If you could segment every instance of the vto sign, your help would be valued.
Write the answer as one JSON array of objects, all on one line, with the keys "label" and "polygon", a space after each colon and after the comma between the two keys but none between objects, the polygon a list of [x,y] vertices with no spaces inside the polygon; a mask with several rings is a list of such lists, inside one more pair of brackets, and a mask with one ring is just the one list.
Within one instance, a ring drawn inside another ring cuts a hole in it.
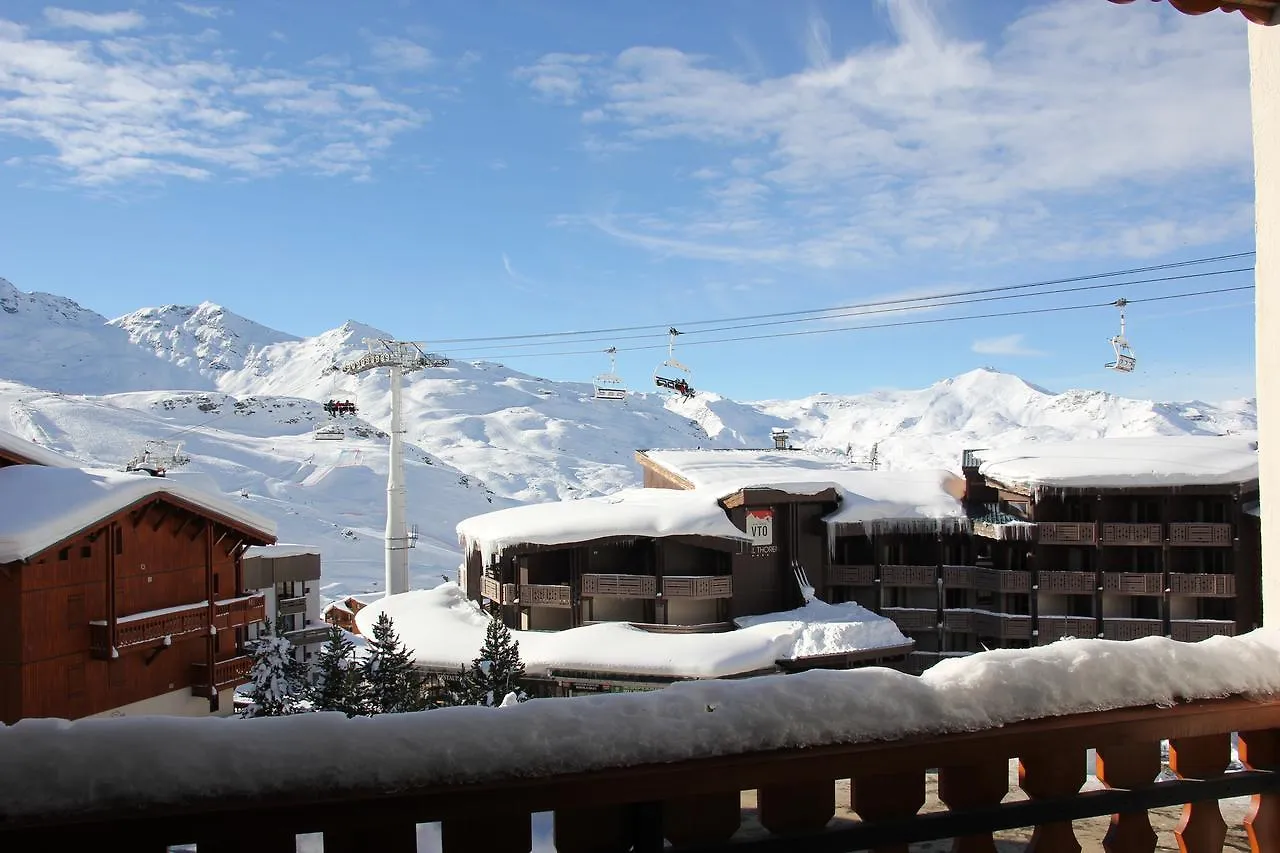
[{"label": "vto sign", "polygon": [[747,510],[746,517],[747,532],[753,546],[767,546],[773,543],[772,529],[773,525],[773,509],[754,509]]}]

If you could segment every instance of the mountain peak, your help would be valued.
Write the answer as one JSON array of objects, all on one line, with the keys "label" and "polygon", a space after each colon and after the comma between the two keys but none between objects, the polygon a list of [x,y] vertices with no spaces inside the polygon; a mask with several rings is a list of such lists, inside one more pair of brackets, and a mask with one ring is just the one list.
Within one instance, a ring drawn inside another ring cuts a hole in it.
[{"label": "mountain peak", "polygon": [[159,358],[204,373],[211,371],[215,374],[240,369],[259,351],[274,344],[299,340],[295,336],[261,325],[210,301],[203,301],[197,305],[168,304],[158,307],[147,307],[111,320],[109,324],[125,331],[132,342],[150,351]]}]

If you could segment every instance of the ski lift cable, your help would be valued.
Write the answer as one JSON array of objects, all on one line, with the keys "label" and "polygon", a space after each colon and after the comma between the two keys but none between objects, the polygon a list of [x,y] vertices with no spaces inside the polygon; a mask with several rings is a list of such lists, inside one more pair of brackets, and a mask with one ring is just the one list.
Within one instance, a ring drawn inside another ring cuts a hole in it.
[{"label": "ski lift cable", "polygon": [[[820,308],[679,322],[673,325],[679,327],[710,325],[779,317],[786,317],[913,302],[1042,287],[1152,272],[1236,259],[1254,255],[1253,250],[1135,268],[1102,272],[1034,282],[975,289],[917,297],[907,297]],[[666,333],[659,323],[635,326],[494,336],[436,339],[437,344],[500,342],[541,338],[581,337],[586,335],[655,330]]]},{"label": "ski lift cable", "polygon": [[[974,320],[1033,315],[1114,307],[1114,300],[1077,305],[1060,306],[947,317],[897,321],[886,323],[759,334],[689,341],[683,346],[693,346],[795,337],[823,334],[915,326]],[[1253,284],[1157,296],[1127,300],[1130,305],[1236,292],[1255,289]],[[598,352],[595,350],[575,350],[569,351],[463,356],[458,360],[477,361],[481,360],[494,361],[524,358],[583,355]],[[634,352],[666,349],[666,344],[652,344],[618,348],[619,352]]]},{"label": "ski lift cable", "polygon": [[[950,301],[892,307],[880,307],[847,311],[839,308],[828,309],[828,313],[812,317],[790,317],[786,319],[724,325],[712,328],[697,330],[686,334],[697,335],[728,331],[826,321],[852,317],[935,309],[961,305],[1001,301],[1011,299],[1021,299],[1149,284],[1177,281],[1253,271],[1252,267],[1230,269],[1088,285],[1027,293],[985,296],[969,299],[954,299]],[[546,341],[515,343],[505,346],[505,349],[528,349],[568,343],[583,343],[624,340],[652,340],[668,337],[668,333],[653,332],[648,334],[620,335],[598,338],[585,338],[572,341]],[[942,297],[918,297],[917,300],[946,298]],[[789,317],[785,311],[781,313],[772,316]]]}]

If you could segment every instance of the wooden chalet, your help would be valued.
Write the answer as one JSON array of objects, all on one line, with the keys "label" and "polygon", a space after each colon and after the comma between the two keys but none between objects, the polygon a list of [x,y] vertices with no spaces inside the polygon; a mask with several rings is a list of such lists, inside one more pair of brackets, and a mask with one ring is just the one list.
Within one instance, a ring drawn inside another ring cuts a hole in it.
[{"label": "wooden chalet", "polygon": [[96,715],[199,714],[232,709],[231,691],[246,680],[250,661],[243,649],[247,626],[264,618],[264,596],[244,593],[241,554],[246,547],[274,542],[273,524],[219,497],[161,478],[115,472],[21,464],[0,468],[0,686],[0,723],[32,717],[78,718]]}]

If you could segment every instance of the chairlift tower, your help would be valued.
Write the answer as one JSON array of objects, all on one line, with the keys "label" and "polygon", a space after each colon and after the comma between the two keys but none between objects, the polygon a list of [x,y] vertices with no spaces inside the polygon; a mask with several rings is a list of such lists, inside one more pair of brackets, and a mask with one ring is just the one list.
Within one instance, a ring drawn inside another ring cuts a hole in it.
[{"label": "chairlift tower", "polygon": [[409,591],[408,550],[414,546],[416,537],[411,536],[406,524],[406,492],[404,480],[403,445],[402,378],[405,373],[424,368],[447,366],[448,359],[427,355],[422,348],[422,342],[388,340],[368,338],[363,341],[369,350],[366,354],[342,367],[344,374],[356,375],[379,369],[388,369],[390,378],[391,414],[387,490],[387,516],[385,532],[385,595],[392,595]]}]

